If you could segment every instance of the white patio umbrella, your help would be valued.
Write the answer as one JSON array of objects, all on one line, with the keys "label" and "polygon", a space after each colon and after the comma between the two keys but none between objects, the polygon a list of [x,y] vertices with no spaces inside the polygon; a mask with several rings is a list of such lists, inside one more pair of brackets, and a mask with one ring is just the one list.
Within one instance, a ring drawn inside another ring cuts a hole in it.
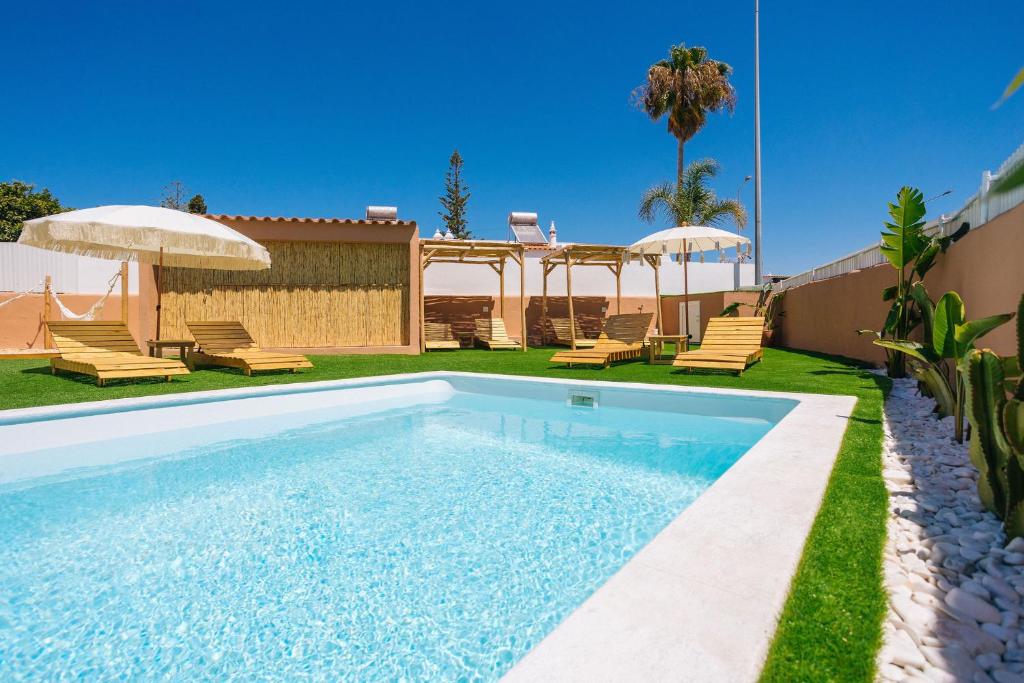
[{"label": "white patio umbrella", "polygon": [[736,248],[749,243],[749,239],[738,234],[715,228],[704,226],[683,226],[666,229],[649,235],[632,244],[629,248],[630,253],[641,254],[679,254],[683,262],[684,286],[684,333],[689,337],[688,278],[687,264],[690,253]]},{"label": "white patio umbrella", "polygon": [[93,257],[153,264],[158,266],[157,274],[156,339],[160,338],[161,283],[163,266],[233,270],[258,270],[270,268],[270,255],[263,246],[227,226],[201,216],[166,208],[138,205],[110,205],[61,213],[26,221],[18,242],[45,249]]}]

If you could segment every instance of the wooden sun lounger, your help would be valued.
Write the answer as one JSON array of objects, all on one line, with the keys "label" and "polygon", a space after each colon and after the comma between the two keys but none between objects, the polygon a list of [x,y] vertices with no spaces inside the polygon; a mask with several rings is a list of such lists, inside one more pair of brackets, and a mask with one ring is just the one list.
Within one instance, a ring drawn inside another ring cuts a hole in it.
[{"label": "wooden sun lounger", "polygon": [[426,350],[456,349],[460,349],[461,345],[458,339],[454,336],[451,325],[447,323],[424,322],[424,334],[425,332],[424,346]]},{"label": "wooden sun lounger", "polygon": [[672,365],[676,367],[731,370],[740,375],[748,367],[762,358],[763,351],[761,346],[764,317],[716,317],[710,319],[699,348],[676,355]]},{"label": "wooden sun lounger", "polygon": [[[549,318],[554,333],[554,337],[550,342],[557,345],[571,346],[572,342],[570,335],[570,322],[568,318]],[[583,330],[577,319],[575,325],[576,347],[585,349],[594,347],[597,343],[597,339],[590,339],[586,338]]]},{"label": "wooden sun lounger", "polygon": [[491,318],[489,319],[476,319],[475,324],[476,329],[474,337],[474,341],[491,350],[500,349],[509,349],[518,350],[522,348],[519,342],[509,337],[503,319],[499,318]]},{"label": "wooden sun lounger", "polygon": [[604,329],[592,349],[562,351],[555,354],[549,361],[557,363],[588,365],[600,365],[606,368],[613,362],[635,358],[642,354],[649,327],[654,313],[636,313],[609,316],[605,323]]},{"label": "wooden sun lounger", "polygon": [[190,354],[190,365],[211,365],[241,368],[248,377],[255,371],[286,369],[293,372],[300,368],[312,368],[312,364],[304,355],[281,353],[262,350],[250,336],[241,323],[237,321],[185,322],[197,343],[197,349]]},{"label": "wooden sun lounger", "polygon": [[134,339],[124,323],[116,321],[45,321],[60,355],[51,359],[51,372],[56,375],[59,370],[94,376],[98,386],[104,386],[107,379],[150,377],[165,377],[169,382],[172,376],[189,374],[189,370],[182,362],[171,359],[155,358],[142,355]]}]

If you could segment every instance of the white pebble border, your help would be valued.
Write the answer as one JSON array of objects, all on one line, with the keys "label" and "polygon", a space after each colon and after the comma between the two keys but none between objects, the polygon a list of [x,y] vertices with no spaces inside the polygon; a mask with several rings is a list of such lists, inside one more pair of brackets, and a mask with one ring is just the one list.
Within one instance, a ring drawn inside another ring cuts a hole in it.
[{"label": "white pebble border", "polygon": [[969,681],[975,683],[1024,683],[1024,632],[1021,619],[1024,614],[1024,539],[1018,538],[1007,545],[998,519],[983,508],[976,493],[976,471],[968,459],[966,446],[953,441],[952,419],[937,420],[932,400],[918,395],[914,379],[896,380],[886,403],[883,472],[889,492],[888,538],[884,559],[884,580],[889,596],[889,612],[884,628],[884,645],[879,654],[878,675],[880,681]]}]

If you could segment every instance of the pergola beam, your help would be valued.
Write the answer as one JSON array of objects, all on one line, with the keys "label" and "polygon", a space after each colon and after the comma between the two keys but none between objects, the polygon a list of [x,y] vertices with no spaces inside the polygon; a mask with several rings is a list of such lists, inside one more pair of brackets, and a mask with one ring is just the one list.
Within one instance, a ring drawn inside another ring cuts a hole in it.
[{"label": "pergola beam", "polygon": [[[616,312],[621,315],[621,280],[622,268],[628,257],[628,248],[609,245],[569,244],[549,254],[541,259],[543,273],[542,340],[546,337],[547,309],[547,278],[558,265],[566,266],[566,281],[570,326],[569,324],[571,348],[575,350],[575,322],[571,288],[571,270],[573,266],[605,266],[615,276],[616,286]],[[654,268],[656,299],[656,316],[658,333],[662,332],[659,271],[661,256],[644,254],[641,258]]]},{"label": "pergola beam", "polygon": [[520,320],[522,328],[521,339],[521,348],[524,353],[527,349],[527,337],[525,307],[525,247],[520,243],[468,240],[419,240],[420,260],[420,344],[421,352],[425,352],[425,294],[423,273],[432,263],[487,265],[499,275],[499,301],[501,317],[505,315],[505,264],[509,258],[520,266]]}]

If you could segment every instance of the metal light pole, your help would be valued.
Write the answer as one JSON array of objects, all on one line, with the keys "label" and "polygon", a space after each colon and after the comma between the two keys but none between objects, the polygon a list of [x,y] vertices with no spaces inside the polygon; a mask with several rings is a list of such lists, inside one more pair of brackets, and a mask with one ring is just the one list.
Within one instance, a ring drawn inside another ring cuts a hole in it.
[{"label": "metal light pole", "polygon": [[761,223],[761,155],[760,124],[760,98],[759,94],[760,86],[759,61],[759,0],[754,1],[754,45],[755,49],[754,72],[754,149],[755,205],[754,209],[755,219],[754,241],[755,257],[755,286],[761,286],[763,275],[762,236]]}]

